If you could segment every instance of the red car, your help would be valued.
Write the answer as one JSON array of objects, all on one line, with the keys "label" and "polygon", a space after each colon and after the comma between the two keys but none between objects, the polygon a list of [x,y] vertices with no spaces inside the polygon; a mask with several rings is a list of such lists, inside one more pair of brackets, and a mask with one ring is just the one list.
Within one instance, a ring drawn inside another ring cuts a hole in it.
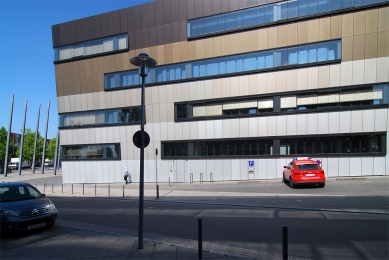
[{"label": "red car", "polygon": [[284,166],[283,175],[283,182],[289,182],[290,187],[294,188],[297,185],[316,184],[321,188],[324,188],[326,179],[324,171],[319,164],[315,161],[308,157],[306,158],[295,158],[286,166]]}]

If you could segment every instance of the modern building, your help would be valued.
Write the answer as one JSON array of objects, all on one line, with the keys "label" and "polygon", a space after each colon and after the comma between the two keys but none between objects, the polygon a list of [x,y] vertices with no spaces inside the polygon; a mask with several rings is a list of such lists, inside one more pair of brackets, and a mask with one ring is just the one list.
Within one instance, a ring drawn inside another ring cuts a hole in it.
[{"label": "modern building", "polygon": [[145,88],[145,129],[150,137],[150,144],[145,150],[145,181],[173,182],[246,180],[251,179],[281,179],[283,168],[292,158],[309,156],[320,160],[328,177],[349,176],[389,175],[388,137],[389,119],[389,0],[301,0],[285,1],[263,0],[157,0],[148,3],[52,26],[55,73],[59,116],[63,179],[64,183],[90,183],[122,182],[123,167],[128,167],[133,182],[138,182],[140,151],[133,145],[133,134],[140,129],[140,79],[137,68],[130,64],[130,59],[144,51],[157,61],[157,66],[150,69]]}]

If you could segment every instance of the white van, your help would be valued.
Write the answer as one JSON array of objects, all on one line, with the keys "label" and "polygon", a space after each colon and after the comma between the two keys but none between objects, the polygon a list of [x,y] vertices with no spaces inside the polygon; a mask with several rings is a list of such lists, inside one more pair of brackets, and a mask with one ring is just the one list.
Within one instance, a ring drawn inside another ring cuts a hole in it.
[{"label": "white van", "polygon": [[[19,166],[19,158],[11,158],[9,165],[8,165],[10,170],[17,170]],[[23,161],[21,167],[23,169],[31,168],[31,163],[28,161]]]}]

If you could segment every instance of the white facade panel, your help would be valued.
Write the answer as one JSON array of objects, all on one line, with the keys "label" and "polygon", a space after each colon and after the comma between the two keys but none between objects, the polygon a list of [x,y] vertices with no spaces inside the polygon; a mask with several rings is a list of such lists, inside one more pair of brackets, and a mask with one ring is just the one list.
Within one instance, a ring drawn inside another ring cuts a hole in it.
[{"label": "white facade panel", "polygon": [[358,61],[353,61],[353,79],[352,84],[354,85],[363,84],[364,82],[365,63],[364,60],[356,60]]},{"label": "white facade panel", "polygon": [[380,57],[382,58],[377,58],[377,82],[388,82],[389,80],[389,57]]},{"label": "white facade panel", "polygon": [[173,123],[174,125],[174,140],[182,140],[183,135],[183,131],[182,126],[183,123]]},{"label": "white facade panel", "polygon": [[103,178],[103,182],[105,183],[109,183],[110,181],[110,172],[112,168],[110,166],[110,162],[108,161],[102,161],[102,166],[103,172],[102,174]]},{"label": "white facade panel", "polygon": [[223,160],[214,160],[214,168],[213,177],[215,181],[220,180],[224,180],[223,162]]},{"label": "white facade panel", "polygon": [[361,176],[362,174],[362,170],[361,172],[362,166],[362,158],[360,157],[351,157],[350,160],[350,176]]},{"label": "white facade panel", "polygon": [[365,132],[374,132],[374,128],[375,124],[374,125],[375,120],[375,116],[376,110],[363,110],[363,116],[362,131]]},{"label": "white facade panel", "polygon": [[87,183],[87,178],[86,178],[88,173],[86,171],[86,163],[88,162],[84,161],[81,161],[77,164],[79,164],[79,168],[77,172],[79,177],[80,183]]},{"label": "white facade panel", "polygon": [[[101,141],[102,143],[106,143],[110,142],[110,144],[113,140],[112,139],[112,134],[114,133],[110,133],[112,132],[112,127],[106,128],[107,127],[102,127],[101,130]],[[108,132],[110,132],[109,137],[109,140],[108,137]]]},{"label": "white facade panel", "polygon": [[329,114],[327,113],[318,113],[318,126],[317,133],[320,134],[328,134],[329,132],[328,128],[329,126]]},{"label": "white facade panel", "polygon": [[206,161],[206,176],[205,180],[207,181],[211,181],[211,172],[212,174],[213,181],[215,177],[214,178],[215,166],[215,160],[211,159],[207,160]]},{"label": "white facade panel", "polygon": [[303,114],[299,115],[296,115],[297,127],[297,134],[300,135],[306,135],[307,133],[307,118],[308,118],[307,114]]},{"label": "white facade panel", "polygon": [[370,83],[376,83],[377,81],[377,59],[373,58],[375,59],[369,59],[365,60],[364,77],[364,82],[365,84]]},{"label": "white facade panel", "polygon": [[241,118],[238,123],[239,125],[239,137],[248,137],[249,135],[249,119],[247,118]]},{"label": "white facade panel", "polygon": [[231,180],[232,180],[232,160],[224,159],[223,162],[223,170],[224,180],[228,181]]},{"label": "white facade panel", "polygon": [[362,164],[361,168],[362,174],[366,176],[373,175],[374,169],[374,158],[372,157],[362,157]]},{"label": "white facade panel", "polygon": [[214,126],[215,138],[222,138],[223,136],[223,120],[215,120],[214,122]]},{"label": "white facade panel", "polygon": [[261,137],[268,136],[268,118],[266,117],[258,117],[258,136]]},{"label": "white facade panel", "polygon": [[240,170],[240,180],[249,180],[248,169],[248,159],[241,159],[239,160]]},{"label": "white facade panel", "polygon": [[328,158],[327,175],[329,177],[338,177],[339,175],[339,159],[337,158]]},{"label": "white facade panel", "polygon": [[206,139],[207,134],[206,133],[206,122],[204,121],[198,121],[197,124],[198,138],[201,139]]},{"label": "white facade panel", "polygon": [[273,136],[275,136],[277,133],[277,120],[276,116],[270,116],[272,117],[267,117],[267,134]]},{"label": "white facade panel", "polygon": [[240,180],[241,174],[240,175],[241,170],[240,165],[240,161],[235,159],[236,160],[231,160],[231,179],[229,180]]},{"label": "white facade panel", "polygon": [[378,132],[379,131],[388,131],[389,129],[387,128],[388,120],[388,109],[377,109],[376,111],[375,109],[374,126],[374,130]]},{"label": "white facade panel", "polygon": [[267,160],[268,164],[267,170],[268,174],[268,179],[276,179],[277,177],[277,171],[279,171],[280,170],[277,164],[277,159],[269,159]]},{"label": "white facade panel", "polygon": [[63,161],[62,164],[62,180],[64,184],[71,183],[70,180],[70,164],[74,164],[74,162]]},{"label": "white facade panel", "polygon": [[268,162],[267,164],[268,159],[258,159],[258,163],[256,165],[256,178],[259,179],[268,179]]},{"label": "white facade panel", "polygon": [[182,127],[183,129],[183,134],[182,138],[185,140],[187,140],[191,138],[191,131],[190,124],[188,123],[183,123]]},{"label": "white facade panel", "polygon": [[249,128],[248,132],[248,136],[251,137],[255,137],[257,136],[258,124],[258,119],[254,117],[248,119],[248,128]]},{"label": "white facade panel", "polygon": [[307,134],[310,135],[314,135],[318,133],[318,114],[308,114],[307,117]]},{"label": "white facade panel", "polygon": [[374,157],[374,164],[373,175],[385,175],[386,173],[386,158],[384,157]]},{"label": "white facade panel", "polygon": [[295,115],[290,115],[286,116],[286,134],[289,135],[296,135],[297,133],[297,116]]},{"label": "white facade panel", "polygon": [[173,122],[168,122],[167,125],[167,140],[175,140],[175,123]]},{"label": "white facade panel", "polygon": [[232,119],[230,120],[231,124],[230,126],[231,130],[231,137],[235,137],[235,138],[240,136],[240,125],[239,127],[240,120],[238,119]]},{"label": "white facade panel", "polygon": [[341,66],[340,64],[336,64],[334,65],[330,65],[330,78],[329,76],[330,82],[330,87],[336,87],[341,85]]},{"label": "white facade panel", "polygon": [[350,176],[350,158],[339,158],[339,176]]},{"label": "white facade panel", "polygon": [[215,132],[214,121],[212,120],[209,120],[205,121],[206,134],[206,138],[209,139],[214,139],[215,137]]},{"label": "white facade panel", "polygon": [[352,84],[353,72],[353,62],[351,61],[349,62],[342,62],[341,65],[341,86],[347,86]]},{"label": "white facade panel", "polygon": [[364,111],[360,110],[356,111],[351,111],[351,132],[362,132],[363,126],[363,115]]},{"label": "white facade panel", "polygon": [[277,132],[276,132],[278,137],[279,136],[286,135],[287,131],[287,116],[277,116],[276,119]]},{"label": "white facade panel", "polygon": [[340,131],[340,112],[332,112],[328,114],[329,116],[329,118],[328,133],[339,133]]},{"label": "white facade panel", "polygon": [[[340,119],[339,123],[340,127],[339,132],[342,133],[350,133],[351,129],[351,124],[352,112],[350,111],[346,111],[344,112],[340,112]],[[357,128],[357,127],[358,126],[354,127]],[[357,122],[357,119],[356,120]]]}]

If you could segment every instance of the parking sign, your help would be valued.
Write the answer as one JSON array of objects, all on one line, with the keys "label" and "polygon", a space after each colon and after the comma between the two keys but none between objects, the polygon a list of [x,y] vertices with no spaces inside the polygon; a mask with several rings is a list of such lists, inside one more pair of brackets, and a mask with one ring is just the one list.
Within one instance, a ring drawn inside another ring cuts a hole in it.
[{"label": "parking sign", "polygon": [[254,160],[249,160],[248,163],[249,168],[250,167],[254,167],[255,163],[254,164]]}]

